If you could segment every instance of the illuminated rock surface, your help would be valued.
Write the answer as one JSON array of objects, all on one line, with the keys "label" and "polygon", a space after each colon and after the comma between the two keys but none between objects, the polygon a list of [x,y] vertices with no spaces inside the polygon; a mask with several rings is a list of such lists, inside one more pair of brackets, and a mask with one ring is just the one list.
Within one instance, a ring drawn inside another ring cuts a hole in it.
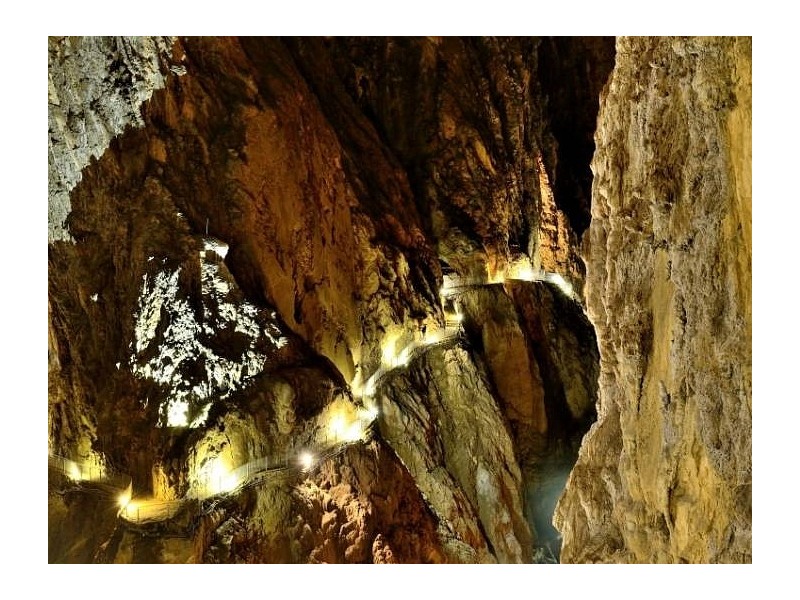
[{"label": "illuminated rock surface", "polygon": [[751,560],[751,422],[752,400],[751,347],[751,49],[749,40],[712,38],[680,40],[623,39],[618,42],[616,66],[603,99],[598,125],[587,272],[587,312],[596,327],[600,351],[599,420],[586,438],[556,517],[565,542],[562,558],[571,561],[674,562],[746,562]]},{"label": "illuminated rock surface", "polygon": [[[105,476],[91,480],[73,476],[67,462],[50,461],[49,556],[51,562],[520,562],[556,560],[562,542],[550,519],[569,472],[573,473],[557,517],[566,560],[749,560],[750,255],[733,254],[733,245],[749,243],[749,149],[728,142],[749,129],[743,84],[726,83],[734,56],[749,68],[749,49],[740,41],[617,42],[625,57],[614,72],[614,39],[470,39],[50,38],[50,210],[48,348],[50,453],[82,465],[102,459]],[[627,133],[644,134],[634,110],[656,123],[681,116],[689,125],[670,129],[682,151],[675,154]],[[665,533],[655,530],[667,496],[674,513]],[[649,73],[643,99],[633,103],[637,69]],[[589,168],[595,134],[600,145],[594,193]],[[652,396],[663,388],[671,403],[656,416]],[[645,386],[642,415],[635,414],[634,380]],[[698,179],[707,203],[684,202]],[[716,237],[692,236],[698,222],[718,230]],[[131,484],[132,499],[121,493],[119,481]],[[719,507],[708,504],[714,492],[726,499]],[[598,413],[602,423],[581,443]],[[599,97],[610,73],[615,86]]]}]

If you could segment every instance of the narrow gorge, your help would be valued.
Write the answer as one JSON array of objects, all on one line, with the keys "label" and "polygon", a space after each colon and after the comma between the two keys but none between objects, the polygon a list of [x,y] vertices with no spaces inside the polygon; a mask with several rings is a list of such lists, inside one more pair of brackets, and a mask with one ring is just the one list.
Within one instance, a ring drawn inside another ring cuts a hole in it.
[{"label": "narrow gorge", "polygon": [[48,38],[48,558],[59,563],[752,563],[751,39],[747,38],[382,38],[54,37]]}]

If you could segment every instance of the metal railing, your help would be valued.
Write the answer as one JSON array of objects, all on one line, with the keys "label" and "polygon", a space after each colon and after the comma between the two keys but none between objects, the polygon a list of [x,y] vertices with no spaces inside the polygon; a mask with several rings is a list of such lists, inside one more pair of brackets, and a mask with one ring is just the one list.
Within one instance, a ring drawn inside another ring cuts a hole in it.
[{"label": "metal railing", "polygon": [[[217,486],[213,486],[211,479],[195,481],[194,489],[181,498],[172,500],[132,500],[120,509],[119,516],[125,520],[134,523],[149,523],[172,519],[188,501],[203,501],[216,498],[221,499],[244,488],[261,483],[270,475],[306,472],[315,469],[318,465],[339,455],[352,445],[371,439],[375,419],[364,425],[365,438],[349,441],[327,438],[325,442],[309,446],[306,450],[314,455],[313,465],[307,466],[302,464],[294,450],[288,449],[281,454],[256,458],[221,476]],[[376,386],[382,378],[393,370],[406,366],[410,361],[428,348],[440,345],[458,336],[460,332],[460,321],[454,320],[436,335],[430,336],[420,341],[413,341],[402,350],[404,360],[388,366],[382,366],[368,379],[368,385]],[[123,474],[114,473],[99,464],[80,463],[59,455],[49,455],[49,466],[63,473],[72,479],[86,481],[99,481],[122,477]],[[227,482],[236,482],[226,490],[223,479]],[[130,476],[126,476],[128,481],[127,492],[130,498]],[[212,489],[217,491],[207,492]]]},{"label": "metal railing", "polygon": [[186,497],[181,499],[161,501],[130,502],[125,506],[120,509],[119,516],[125,520],[134,523],[143,523],[163,521],[170,519],[176,515],[181,508],[188,500]]},{"label": "metal railing", "polygon": [[95,462],[90,463],[80,462],[58,455],[50,454],[48,457],[48,468],[59,471],[73,481],[100,481],[107,478],[114,473],[109,473],[107,468],[103,465]]}]

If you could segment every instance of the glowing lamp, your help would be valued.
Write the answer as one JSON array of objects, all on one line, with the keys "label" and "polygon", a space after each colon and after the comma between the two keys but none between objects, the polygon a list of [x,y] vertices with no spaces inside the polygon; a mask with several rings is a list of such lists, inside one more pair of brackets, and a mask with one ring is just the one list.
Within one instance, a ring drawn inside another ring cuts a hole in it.
[{"label": "glowing lamp", "polygon": [[314,463],[314,456],[309,452],[306,451],[300,454],[300,464],[303,471],[309,471],[313,467]]},{"label": "glowing lamp", "polygon": [[68,469],[68,474],[67,472],[68,477],[74,481],[79,481],[82,479],[82,475],[80,467],[74,462],[70,462]]},{"label": "glowing lamp", "polygon": [[129,501],[126,505],[122,507],[122,513],[127,520],[132,520],[134,516],[138,516],[139,506],[136,502]]},{"label": "glowing lamp", "polygon": [[129,489],[119,495],[117,500],[119,505],[121,509],[125,509],[129,505],[131,501],[131,490]]}]

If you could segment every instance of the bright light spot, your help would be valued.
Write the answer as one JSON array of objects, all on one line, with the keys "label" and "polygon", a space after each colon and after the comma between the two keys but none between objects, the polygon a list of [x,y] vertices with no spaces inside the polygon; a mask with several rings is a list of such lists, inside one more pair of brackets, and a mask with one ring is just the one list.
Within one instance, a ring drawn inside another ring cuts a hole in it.
[{"label": "bright light spot", "polygon": [[95,452],[91,452],[88,459],[83,462],[78,462],[70,460],[65,460],[63,470],[64,474],[73,481],[97,481],[105,478],[105,466],[102,457]]},{"label": "bright light spot", "polygon": [[393,363],[393,367],[399,367],[407,365],[411,357],[412,347],[413,346],[409,345],[400,352],[400,354],[394,358]]},{"label": "bright light spot", "polygon": [[239,480],[222,458],[217,457],[207,461],[195,478],[201,489],[201,496],[211,496],[232,491],[239,485]]},{"label": "bright light spot", "polygon": [[238,476],[237,478],[234,474],[226,473],[220,480],[219,486],[220,492],[229,492],[235,489],[239,484]]},{"label": "bright light spot", "polygon": [[219,240],[214,239],[210,238],[204,238],[204,251],[212,251],[218,254],[223,260],[227,254],[229,247],[227,244]]},{"label": "bright light spot", "polygon": [[359,417],[361,421],[367,424],[371,423],[378,417],[379,413],[378,407],[371,403],[363,409],[359,409]]},{"label": "bright light spot", "polygon": [[423,343],[426,345],[434,344],[442,341],[444,337],[444,332],[438,328],[437,330],[426,332],[425,338]]},{"label": "bright light spot", "polygon": [[91,300],[94,302],[97,302],[98,300],[98,294],[96,293],[91,296]]},{"label": "bright light spot", "polygon": [[363,425],[361,421],[359,413],[352,404],[346,403],[332,409],[328,424],[328,435],[336,442],[351,442],[363,439],[364,433]]},{"label": "bright light spot", "polygon": [[128,489],[118,496],[118,503],[120,508],[124,509],[130,504],[131,500],[131,491],[132,490]]},{"label": "bright light spot", "polygon": [[525,257],[514,262],[510,267],[506,275],[506,278],[528,281],[535,281],[537,278],[529,259]]},{"label": "bright light spot", "polygon": [[487,278],[489,284],[494,284],[503,283],[506,278],[504,271],[501,270],[494,273],[490,273]]},{"label": "bright light spot", "polygon": [[440,296],[444,298],[454,295],[455,291],[454,289],[457,280],[454,276],[448,275],[443,275],[443,283],[440,289]]},{"label": "bright light spot", "polygon": [[300,464],[303,470],[304,471],[308,471],[313,467],[314,463],[314,456],[309,452],[306,451],[300,454]]},{"label": "bright light spot", "polygon": [[80,467],[74,462],[70,462],[68,465],[67,474],[69,478],[75,481],[79,481],[82,480],[82,475]]},{"label": "bright light spot", "polygon": [[139,507],[139,503],[130,501],[122,507],[121,513],[126,519],[130,520],[137,515]]},{"label": "bright light spot", "polygon": [[572,297],[574,294],[574,290],[571,284],[566,280],[561,275],[557,273],[553,274],[547,273],[546,280],[552,283],[558,287],[563,293],[569,297]]},{"label": "bright light spot", "polygon": [[400,332],[392,332],[387,334],[382,343],[382,364],[385,366],[395,366],[396,348],[396,344],[400,336]]},{"label": "bright light spot", "polygon": [[346,420],[342,414],[336,414],[331,420],[329,426],[329,431],[332,436],[336,439],[340,439],[347,427]]},{"label": "bright light spot", "polygon": [[357,441],[363,439],[364,435],[364,431],[361,422],[357,420],[350,424],[350,425],[345,432],[344,441],[350,442]]}]

